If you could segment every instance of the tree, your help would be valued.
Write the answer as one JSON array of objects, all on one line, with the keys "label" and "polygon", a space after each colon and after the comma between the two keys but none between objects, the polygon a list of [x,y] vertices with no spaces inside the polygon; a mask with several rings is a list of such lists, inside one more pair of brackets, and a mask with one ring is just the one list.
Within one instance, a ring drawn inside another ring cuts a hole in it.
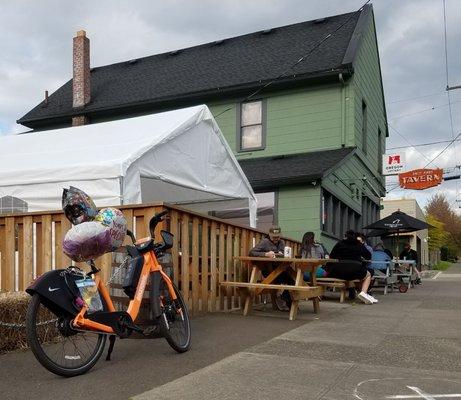
[{"label": "tree", "polygon": [[[461,217],[452,210],[448,201],[444,194],[438,193],[431,197],[426,207],[427,218],[432,219],[432,224],[428,219],[428,223],[435,227],[429,230],[430,243],[432,240],[432,235],[435,235],[435,240],[438,241],[438,245],[446,247],[453,256],[461,254]],[[445,231],[445,235],[442,234],[441,230]]]},{"label": "tree", "polygon": [[450,205],[445,195],[441,193],[437,193],[430,198],[428,203],[426,206],[426,212],[434,217],[439,221],[446,225],[452,222],[454,214],[450,207]]},{"label": "tree", "polygon": [[428,243],[429,251],[440,250],[440,248],[448,243],[450,234],[445,230],[444,224],[432,215],[427,213],[426,218],[426,222],[431,226],[428,230],[429,239]]}]

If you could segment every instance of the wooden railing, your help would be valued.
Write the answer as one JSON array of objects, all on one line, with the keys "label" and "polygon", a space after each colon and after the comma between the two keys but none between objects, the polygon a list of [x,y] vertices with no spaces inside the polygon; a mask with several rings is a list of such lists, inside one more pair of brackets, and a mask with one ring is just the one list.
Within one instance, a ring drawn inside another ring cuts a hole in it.
[{"label": "wooden railing", "polygon": [[[222,220],[186,210],[176,206],[160,203],[157,204],[126,206],[119,207],[127,219],[128,226],[139,239],[149,235],[148,224],[151,216],[165,209],[171,210],[165,222],[156,228],[156,238],[161,229],[168,230],[175,235],[174,246],[171,251],[173,266],[173,279],[179,287],[193,314],[229,310],[240,306],[240,300],[233,289],[220,290],[219,283],[224,280],[233,281],[247,278],[248,271],[233,260],[235,256],[248,255],[249,250],[263,237],[264,232],[238,225],[234,225]],[[0,290],[24,290],[35,277],[51,269],[66,267],[71,264],[71,260],[62,253],[62,240],[71,225],[61,211],[4,215],[0,216]],[[114,264],[112,254],[106,254],[95,261],[106,281],[110,278]],[[294,254],[298,252],[300,243],[286,238],[286,245],[292,247]]]}]

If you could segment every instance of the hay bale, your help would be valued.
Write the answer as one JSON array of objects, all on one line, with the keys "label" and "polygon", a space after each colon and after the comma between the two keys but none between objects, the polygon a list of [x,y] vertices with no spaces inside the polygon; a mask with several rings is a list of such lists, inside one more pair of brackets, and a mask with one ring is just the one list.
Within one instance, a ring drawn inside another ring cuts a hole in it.
[{"label": "hay bale", "polygon": [[[24,326],[26,313],[30,298],[30,296],[24,292],[7,292],[5,293],[0,293],[0,353],[2,353],[13,350],[26,348],[27,346],[26,334]],[[2,325],[1,322],[6,323],[20,324],[22,326],[17,328],[7,327]]]}]

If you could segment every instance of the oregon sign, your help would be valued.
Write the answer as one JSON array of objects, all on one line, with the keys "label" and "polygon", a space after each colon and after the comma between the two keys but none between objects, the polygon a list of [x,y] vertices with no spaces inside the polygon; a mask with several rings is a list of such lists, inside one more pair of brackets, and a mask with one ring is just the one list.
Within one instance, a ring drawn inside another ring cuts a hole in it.
[{"label": "oregon sign", "polygon": [[425,189],[439,185],[443,179],[443,169],[418,169],[399,174],[399,181],[400,187],[407,189],[413,189],[420,190]]}]

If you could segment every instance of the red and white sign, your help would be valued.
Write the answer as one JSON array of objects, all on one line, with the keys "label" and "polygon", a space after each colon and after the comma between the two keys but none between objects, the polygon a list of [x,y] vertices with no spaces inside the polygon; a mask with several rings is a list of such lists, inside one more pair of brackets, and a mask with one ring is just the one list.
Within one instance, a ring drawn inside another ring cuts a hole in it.
[{"label": "red and white sign", "polygon": [[418,169],[399,174],[399,183],[401,188],[408,189],[412,189],[421,190],[436,186],[442,182],[443,178],[443,169]]},{"label": "red and white sign", "polygon": [[397,175],[405,169],[405,153],[397,153],[393,154],[383,154],[383,175]]}]

